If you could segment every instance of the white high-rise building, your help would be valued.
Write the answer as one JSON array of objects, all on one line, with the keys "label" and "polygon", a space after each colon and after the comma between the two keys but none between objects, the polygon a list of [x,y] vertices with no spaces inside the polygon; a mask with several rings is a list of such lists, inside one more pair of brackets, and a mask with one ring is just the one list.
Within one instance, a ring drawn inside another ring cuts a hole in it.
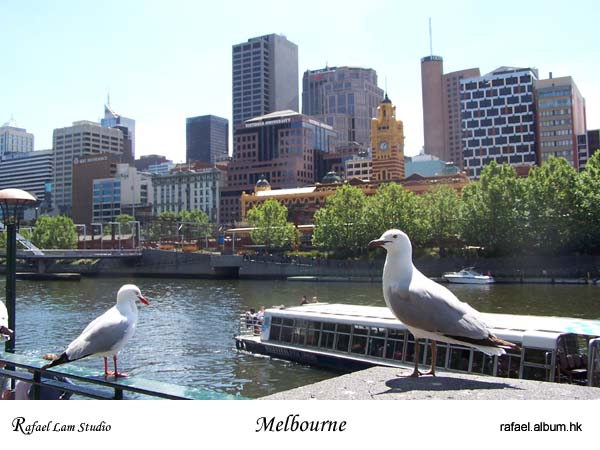
[{"label": "white high-rise building", "polygon": [[3,124],[0,128],[0,158],[4,157],[5,154],[10,153],[26,153],[34,151],[34,135],[31,133],[27,133],[26,129],[19,127],[15,120],[12,117],[11,120]]}]

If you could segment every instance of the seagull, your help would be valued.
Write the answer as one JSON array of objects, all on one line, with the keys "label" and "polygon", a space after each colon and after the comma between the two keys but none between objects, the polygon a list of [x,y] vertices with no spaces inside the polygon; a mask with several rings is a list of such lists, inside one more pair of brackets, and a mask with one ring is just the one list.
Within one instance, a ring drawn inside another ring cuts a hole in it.
[{"label": "seagull", "polygon": [[[70,362],[89,356],[96,355],[104,357],[105,376],[126,377],[126,373],[119,373],[117,369],[117,354],[127,343],[134,333],[138,317],[137,300],[148,306],[148,301],[143,297],[139,288],[131,284],[125,284],[118,291],[116,305],[111,308],[91,322],[76,339],[71,342],[66,349],[57,359],[41,368],[44,369]],[[107,357],[113,355],[114,372],[108,370],[108,362]]]},{"label": "seagull", "polygon": [[13,332],[8,326],[8,312],[6,307],[2,301],[0,301],[0,342],[10,340]]},{"label": "seagull", "polygon": [[411,377],[417,377],[422,374],[418,371],[419,353],[418,339],[431,339],[431,370],[425,374],[435,376],[436,356],[436,341],[475,348],[491,356],[506,354],[504,348],[520,349],[517,345],[496,337],[488,328],[479,312],[466,303],[460,301],[450,290],[426,277],[412,263],[412,247],[409,237],[402,231],[395,229],[387,230],[380,238],[370,242],[368,247],[383,247],[387,253],[383,273],[383,292],[386,305],[399,320],[406,325],[415,338],[415,366]]}]

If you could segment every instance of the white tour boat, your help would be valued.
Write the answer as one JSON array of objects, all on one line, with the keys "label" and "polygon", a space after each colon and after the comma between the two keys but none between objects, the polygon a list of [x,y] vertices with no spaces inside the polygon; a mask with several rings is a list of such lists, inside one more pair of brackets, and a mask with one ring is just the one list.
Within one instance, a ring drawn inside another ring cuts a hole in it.
[{"label": "white tour boat", "polygon": [[[242,318],[240,334],[235,337],[237,349],[249,352],[345,372],[363,369],[377,365],[406,368],[412,370],[415,341],[409,330],[384,307],[318,303],[294,307],[266,309],[262,325],[251,323]],[[494,314],[482,314],[496,336],[521,345],[520,352],[509,350],[501,357],[487,355],[475,349],[437,342],[437,369],[512,378],[520,378],[554,382],[566,381],[600,387],[600,321],[572,318]],[[420,340],[422,365],[430,362],[430,342]]]},{"label": "white tour boat", "polygon": [[449,272],[444,274],[443,277],[446,280],[451,283],[472,284],[488,284],[495,283],[495,279],[489,275],[484,275],[473,270],[475,268],[466,268],[456,272]]}]

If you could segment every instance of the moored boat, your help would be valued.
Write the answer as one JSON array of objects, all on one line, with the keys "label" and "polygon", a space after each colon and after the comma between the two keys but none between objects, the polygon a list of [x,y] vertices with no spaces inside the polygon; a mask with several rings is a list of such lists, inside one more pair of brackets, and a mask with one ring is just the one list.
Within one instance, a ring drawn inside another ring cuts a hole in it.
[{"label": "moored boat", "polygon": [[470,284],[488,284],[495,283],[495,279],[490,275],[484,275],[475,271],[473,267],[463,269],[458,272],[449,272],[444,274],[443,277],[445,280],[451,283]]},{"label": "moored boat", "polygon": [[[253,353],[323,367],[342,372],[358,370],[378,365],[413,369],[415,341],[408,329],[385,307],[319,303],[281,309],[272,308],[265,311],[262,327],[249,326],[242,320],[240,334],[235,337],[237,348]],[[438,342],[437,369],[443,370],[554,382],[568,382],[600,386],[600,321],[571,318],[496,314],[482,314],[496,336],[521,345],[521,351],[507,350],[506,355],[491,357],[475,349]],[[428,364],[431,358],[429,341],[420,341],[421,364]]]}]

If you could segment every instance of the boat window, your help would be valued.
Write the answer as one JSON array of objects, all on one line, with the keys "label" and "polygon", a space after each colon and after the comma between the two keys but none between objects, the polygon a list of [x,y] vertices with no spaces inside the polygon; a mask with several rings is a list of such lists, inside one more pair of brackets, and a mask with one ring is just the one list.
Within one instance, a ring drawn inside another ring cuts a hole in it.
[{"label": "boat window", "polygon": [[520,358],[520,353],[508,351],[505,355],[500,356],[498,359],[497,376],[501,377],[512,378],[518,378],[519,374],[519,369],[521,357]]},{"label": "boat window", "polygon": [[[436,346],[437,348],[436,367],[440,367],[442,368],[446,367],[446,354],[448,350],[449,345],[445,343],[437,342]],[[427,356],[425,364],[430,365],[431,363],[431,341],[427,340]]]},{"label": "boat window", "polygon": [[273,316],[272,319],[272,324],[280,324],[282,323],[282,319],[281,317]]},{"label": "boat window", "polygon": [[302,345],[306,344],[305,343],[306,331],[306,327],[295,327],[294,330],[292,337],[292,343]]},{"label": "boat window", "polygon": [[338,334],[337,336],[336,349],[337,350],[347,353],[350,340],[350,335],[348,334]]},{"label": "boat window", "polygon": [[385,328],[375,327],[371,327],[370,332],[370,336],[373,337],[378,337],[385,338],[386,330]]},{"label": "boat window", "polygon": [[352,339],[352,343],[351,350],[352,353],[361,354],[365,354],[367,341],[367,337],[365,336],[357,335],[355,334]]},{"label": "boat window", "polygon": [[320,331],[315,329],[310,329],[310,327],[308,331],[307,330],[306,345],[311,346],[318,346],[320,334]]},{"label": "boat window", "polygon": [[281,326],[279,325],[274,325],[273,322],[270,328],[270,332],[269,339],[272,340],[279,340],[280,336]]},{"label": "boat window", "polygon": [[458,347],[450,346],[450,351],[449,355],[448,368],[455,370],[464,371],[469,371],[469,362],[470,358],[471,350]]},{"label": "boat window", "polygon": [[385,357],[389,359],[402,360],[403,356],[403,352],[404,342],[401,340],[395,340],[388,339],[386,346],[386,350]]},{"label": "boat window", "polygon": [[378,357],[383,357],[384,355],[385,339],[370,337],[369,340],[368,349],[367,354],[371,356]]},{"label": "boat window", "polygon": [[339,332],[346,333],[350,333],[351,329],[351,325],[347,324],[338,324],[337,327],[337,331]]},{"label": "boat window", "polygon": [[328,322],[324,322],[323,325],[323,330],[331,331],[335,331],[335,323]]},{"label": "boat window", "polygon": [[[320,343],[319,347],[333,349],[334,343],[334,338],[335,334],[333,332],[323,331],[322,334]],[[325,325],[324,323],[324,327],[325,329]]]},{"label": "boat window", "polygon": [[473,373],[482,374],[493,375],[494,360],[492,356],[489,356],[484,353],[477,351],[473,352],[473,359],[471,371]]},{"label": "boat window", "polygon": [[280,341],[285,342],[290,342],[292,341],[293,329],[292,327],[283,326],[281,329]]},{"label": "boat window", "polygon": [[359,334],[362,335],[366,335],[368,332],[368,328],[364,326],[360,325],[354,325],[354,330],[353,330],[355,335]]},{"label": "boat window", "polygon": [[293,319],[285,318],[283,320],[283,325],[289,326],[293,326],[294,322]]},{"label": "boat window", "polygon": [[320,330],[322,325],[322,322],[319,322],[309,321],[308,324],[309,329]]}]

